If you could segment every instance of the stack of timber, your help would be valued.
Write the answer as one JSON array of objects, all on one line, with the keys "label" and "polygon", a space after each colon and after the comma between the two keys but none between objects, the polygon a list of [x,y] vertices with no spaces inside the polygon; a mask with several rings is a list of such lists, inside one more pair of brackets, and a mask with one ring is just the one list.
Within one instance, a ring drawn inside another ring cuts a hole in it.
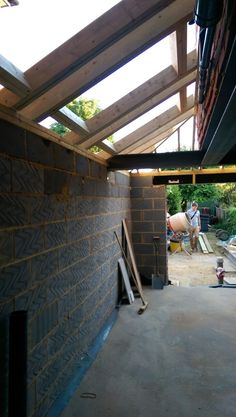
[{"label": "stack of timber", "polygon": [[227,257],[232,262],[235,267],[236,267],[236,251],[231,248],[228,247],[232,245],[225,245],[224,248],[224,253]]},{"label": "stack of timber", "polygon": [[214,253],[214,252],[205,233],[200,232],[199,235],[199,242],[202,252],[207,254],[210,253]]}]

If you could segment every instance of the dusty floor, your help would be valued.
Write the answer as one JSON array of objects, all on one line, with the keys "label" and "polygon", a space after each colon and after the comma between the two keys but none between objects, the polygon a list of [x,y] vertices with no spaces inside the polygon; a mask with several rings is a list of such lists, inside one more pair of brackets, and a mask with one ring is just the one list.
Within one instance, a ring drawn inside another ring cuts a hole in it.
[{"label": "dusty floor", "polygon": [[[220,243],[215,236],[215,232],[208,232],[206,234],[214,252],[213,254],[204,254],[199,250],[196,254],[195,252],[189,257],[185,252],[181,252],[173,254],[168,253],[168,267],[169,279],[174,285],[185,286],[195,286],[202,285],[217,284],[217,281],[215,269],[217,265],[217,257],[222,257],[224,261],[224,267],[226,271],[233,271],[232,276],[236,277],[236,269],[232,263],[224,254],[222,246],[219,246]],[[188,249],[188,242],[186,245],[186,249]]]},{"label": "dusty floor", "polygon": [[141,316],[136,313],[140,305],[140,300],[136,299],[134,304],[121,306],[119,316],[101,351],[62,412],[51,417],[196,417],[236,417],[235,400],[235,386],[236,374],[235,359],[236,343],[235,322],[236,318],[235,301],[235,290],[206,288],[202,286],[194,287],[180,287],[168,286],[162,291],[145,289],[145,297],[149,303],[147,310]]}]

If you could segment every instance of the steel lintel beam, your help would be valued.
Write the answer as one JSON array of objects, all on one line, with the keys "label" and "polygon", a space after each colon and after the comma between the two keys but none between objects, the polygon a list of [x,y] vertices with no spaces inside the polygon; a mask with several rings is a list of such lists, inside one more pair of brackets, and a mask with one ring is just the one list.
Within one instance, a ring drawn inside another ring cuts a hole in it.
[{"label": "steel lintel beam", "polygon": [[222,114],[222,109],[225,109],[230,98],[232,94],[232,89],[235,85],[236,79],[235,73],[236,61],[236,40],[234,40],[229,57],[225,71],[225,75],[222,81],[216,102],[210,119],[202,145],[202,149],[206,151],[215,133],[215,131],[219,125]]},{"label": "steel lintel beam", "polygon": [[156,154],[142,154],[116,155],[109,159],[108,163],[110,169],[121,170],[144,169],[172,168],[178,168],[197,167],[201,165],[201,162],[204,156],[204,151],[183,151],[181,152],[172,152]]},{"label": "steel lintel beam", "polygon": [[224,112],[217,128],[209,146],[202,161],[203,165],[212,165],[219,164],[220,162],[227,154],[232,148],[236,143],[236,125],[235,120],[236,98],[236,86],[234,89]]}]

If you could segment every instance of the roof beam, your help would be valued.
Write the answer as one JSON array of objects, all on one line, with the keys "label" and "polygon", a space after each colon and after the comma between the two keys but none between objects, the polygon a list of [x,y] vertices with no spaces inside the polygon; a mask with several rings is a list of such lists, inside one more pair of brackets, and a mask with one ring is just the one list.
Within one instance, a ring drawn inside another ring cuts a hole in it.
[{"label": "roof beam", "polygon": [[171,96],[175,94],[184,86],[193,82],[196,77],[196,52],[189,54],[188,61],[188,71],[182,76],[178,77],[171,66],[162,71],[137,88],[126,95],[109,107],[96,115],[87,122],[89,128],[93,133],[86,138],[78,142],[83,148],[87,148],[93,144],[98,143],[115,132],[153,108],[158,105]]},{"label": "roof beam", "polygon": [[89,130],[85,121],[78,116],[66,106],[65,106],[59,110],[52,115],[59,123],[61,123],[68,128],[78,134],[80,138],[85,138],[89,135]]},{"label": "roof beam", "polygon": [[[96,55],[87,60],[83,60],[73,73],[66,73],[66,77],[58,79],[49,85],[44,91],[40,91],[40,96],[33,97],[33,102],[29,102],[28,100],[19,102],[16,107],[25,116],[35,120],[40,120],[59,108],[63,106],[106,77],[120,67],[173,31],[176,26],[180,22],[188,20],[192,13],[194,2],[193,0],[177,0],[170,2],[158,1],[159,9],[162,4],[162,8],[170,3],[170,5],[143,22],[138,21],[139,27],[136,21],[132,28],[132,31],[121,37],[116,32],[116,37],[112,44],[109,41],[109,36],[106,37],[107,45],[104,40],[103,48],[97,51]],[[112,27],[117,16],[113,13],[112,18]],[[133,5],[133,1],[129,0],[124,3],[126,5]],[[93,40],[97,32],[94,35],[94,25],[93,28]],[[92,34],[88,33],[90,40]],[[132,16],[132,9],[129,11]],[[81,45],[79,38],[78,39],[79,45]],[[84,40],[87,44],[87,39]]]},{"label": "roof beam", "polygon": [[[153,141],[150,141],[146,142],[146,144],[135,149],[135,151],[129,153],[151,153],[156,150],[155,149],[156,145],[161,142],[166,140],[174,134],[179,128],[179,123],[178,125],[169,129],[165,132],[157,136],[156,137]],[[155,139],[155,143],[154,141]]]},{"label": "roof beam", "polygon": [[112,144],[109,140],[105,139],[104,141],[99,144],[99,146],[102,150],[111,155],[116,155],[117,153],[116,149],[113,143]]},{"label": "roof beam", "polygon": [[152,176],[161,177],[166,177],[164,176],[173,177],[177,176],[194,175],[203,175],[201,176],[212,174],[231,174],[236,173],[236,168],[230,167],[216,167],[218,168],[192,169],[186,169],[166,170],[156,170],[134,173],[131,172],[130,176],[135,177],[154,177]]},{"label": "roof beam", "polygon": [[[195,111],[194,108],[189,109],[179,115],[174,122],[174,120],[169,124],[167,125],[172,125],[175,127],[172,127],[172,133],[170,128],[169,132],[171,133],[166,136],[166,141],[173,133],[177,132],[179,133],[180,128],[193,116]],[[138,147],[139,151],[136,149],[132,152],[130,153],[137,153],[137,151],[141,153],[144,153],[153,152],[158,142],[155,142],[154,139],[144,143],[143,146]]]},{"label": "roof beam", "polygon": [[108,159],[109,169],[121,170],[142,169],[174,168],[176,168],[200,166],[202,159],[204,155],[204,151],[180,151],[182,152],[155,153],[149,154],[117,155],[113,156],[109,161]]},{"label": "roof beam", "polygon": [[[79,68],[84,65],[90,60],[94,59],[100,52],[133,29],[135,27],[150,16],[156,10],[161,10],[163,5],[163,0],[157,4],[155,0],[152,0],[144,4],[139,0],[135,4],[131,1],[126,1],[126,5],[120,3],[86,27],[31,68],[26,73],[31,81],[34,90],[30,97],[20,101],[19,105],[27,104],[31,102],[56,84],[72,74]],[[3,91],[0,96],[1,104],[12,106],[19,102],[19,97],[14,96],[7,91]],[[168,4],[169,0],[165,0],[164,3]]]},{"label": "roof beam", "polygon": [[[176,122],[181,114],[177,106],[173,106],[173,107],[169,109],[141,127],[118,141],[115,144],[118,153],[126,153],[132,151],[139,146],[147,143],[149,144],[151,139],[155,140],[156,136],[160,134],[179,123],[179,122],[183,120],[181,116],[181,120]],[[191,96],[188,100],[188,105],[187,110],[193,109],[193,97]]]},{"label": "roof beam", "polygon": [[[183,75],[187,69],[187,24],[185,23],[176,28],[176,31],[170,35],[170,44],[171,56],[172,64],[176,71],[179,76]],[[180,110],[183,111],[187,104],[187,95],[186,86],[181,88],[179,92],[180,100]]]},{"label": "roof beam", "polygon": [[31,89],[26,77],[22,71],[15,66],[9,61],[4,57],[0,54],[0,83],[5,87],[10,90],[15,94],[19,95],[20,97],[28,95]]},{"label": "roof beam", "polygon": [[54,142],[61,146],[73,151],[95,161],[100,162],[105,165],[107,165],[102,154],[100,159],[100,154],[93,154],[89,152],[79,148],[78,146],[74,146],[66,142],[63,137],[52,131],[36,123],[25,118],[14,110],[4,106],[0,105],[0,121],[4,120],[25,130],[31,132],[40,137],[49,141]]},{"label": "roof beam", "polygon": [[[126,0],[117,4],[101,16],[84,28],[37,63],[26,71],[27,78],[30,80],[33,90],[32,96],[25,100],[25,105],[29,99],[31,101],[50,88],[70,75],[83,65],[92,60],[99,54],[108,47],[112,45],[130,32],[174,1],[175,0],[148,0],[148,2],[143,2],[143,0]],[[5,98],[11,106],[15,105],[20,98],[13,97],[5,91],[0,94]],[[0,104],[6,104],[2,100]]]},{"label": "roof beam", "polygon": [[139,141],[133,144],[132,144],[122,151],[121,154],[131,153],[135,153],[139,152],[140,153],[145,152],[147,148],[151,146],[155,146],[158,142],[156,142],[157,135],[161,135],[161,134],[178,125],[190,117],[194,114],[194,107],[187,108],[185,112],[184,113],[180,113],[178,108],[176,105],[176,109],[178,113],[179,114],[175,117],[174,117],[154,132],[154,134],[149,135],[143,138]]}]

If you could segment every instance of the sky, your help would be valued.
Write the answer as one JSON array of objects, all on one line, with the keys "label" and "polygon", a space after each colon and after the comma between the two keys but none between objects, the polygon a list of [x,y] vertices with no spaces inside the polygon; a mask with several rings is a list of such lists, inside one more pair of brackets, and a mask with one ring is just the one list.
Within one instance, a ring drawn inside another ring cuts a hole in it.
[{"label": "sky", "polygon": [[[47,0],[19,0],[19,5],[14,7],[8,7],[0,9],[0,39],[5,41],[0,45],[0,53],[22,71],[26,70],[102,14],[108,9],[119,3],[119,0]],[[97,99],[100,107],[104,109],[135,88],[171,64],[169,44],[169,38],[167,37],[100,82],[81,96],[91,99]],[[114,134],[114,139],[118,140],[160,114],[177,103],[177,96],[167,100]],[[195,32],[193,26],[188,26],[188,52],[193,49],[195,42]],[[42,124],[47,127],[53,122],[53,118],[47,118]],[[195,90],[193,85],[188,88],[188,94],[192,94]],[[169,144],[165,142],[164,151]]]}]

